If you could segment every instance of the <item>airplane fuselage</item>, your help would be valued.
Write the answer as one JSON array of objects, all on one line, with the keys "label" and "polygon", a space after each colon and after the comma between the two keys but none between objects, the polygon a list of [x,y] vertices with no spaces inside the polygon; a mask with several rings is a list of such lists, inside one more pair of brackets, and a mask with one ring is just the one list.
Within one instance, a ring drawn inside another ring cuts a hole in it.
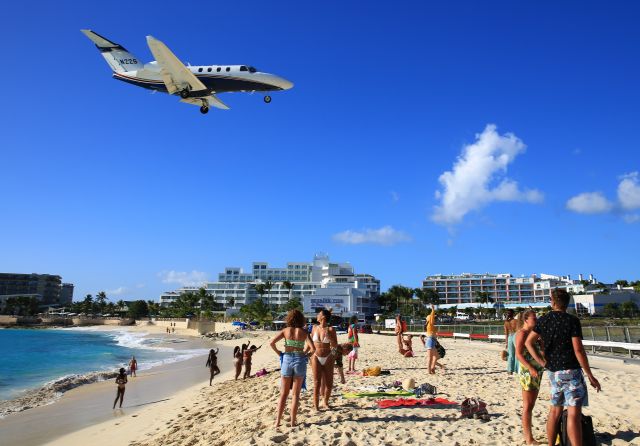
[{"label": "airplane fuselage", "polygon": [[[285,90],[291,88],[292,83],[276,75],[256,71],[251,67],[240,65],[227,65],[223,66],[186,66],[208,89],[217,93],[229,92],[274,91]],[[167,93],[167,89],[160,72],[160,68],[152,62],[145,65],[143,69],[139,70],[120,72],[113,72],[113,78],[144,88]]]}]

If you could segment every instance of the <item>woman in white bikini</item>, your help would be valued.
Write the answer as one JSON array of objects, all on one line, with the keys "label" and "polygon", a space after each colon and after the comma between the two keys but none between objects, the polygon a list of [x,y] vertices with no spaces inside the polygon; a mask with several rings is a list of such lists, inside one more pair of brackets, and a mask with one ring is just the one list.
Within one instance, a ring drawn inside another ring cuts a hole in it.
[{"label": "woman in white bikini", "polygon": [[329,325],[331,314],[330,310],[322,309],[317,316],[318,325],[314,326],[311,335],[316,351],[311,361],[314,381],[314,390],[313,401],[315,410],[319,410],[319,398],[322,390],[324,406],[329,409],[329,400],[332,391],[334,370],[334,366],[337,344],[337,336],[334,328]]}]

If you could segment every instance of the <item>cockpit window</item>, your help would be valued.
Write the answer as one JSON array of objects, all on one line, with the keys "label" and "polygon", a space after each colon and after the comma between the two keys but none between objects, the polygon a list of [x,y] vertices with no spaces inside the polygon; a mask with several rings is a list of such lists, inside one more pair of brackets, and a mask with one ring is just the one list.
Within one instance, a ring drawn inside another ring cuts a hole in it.
[{"label": "cockpit window", "polygon": [[255,67],[249,66],[248,68],[249,72],[254,73],[257,71]]},{"label": "cockpit window", "polygon": [[240,71],[248,71],[246,66],[240,66]]}]

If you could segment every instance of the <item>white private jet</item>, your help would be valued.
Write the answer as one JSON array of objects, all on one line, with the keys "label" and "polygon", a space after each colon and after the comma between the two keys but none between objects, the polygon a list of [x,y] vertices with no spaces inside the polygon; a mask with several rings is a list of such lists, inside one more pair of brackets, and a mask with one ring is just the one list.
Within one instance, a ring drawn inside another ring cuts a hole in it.
[{"label": "white private jet", "polygon": [[[97,47],[113,71],[113,77],[124,82],[156,91],[179,95],[182,102],[200,106],[200,112],[206,114],[211,106],[222,109],[230,109],[216,95],[215,93],[232,92],[278,91],[292,89],[293,83],[276,75],[260,72],[248,65],[231,65],[185,66],[164,43],[150,36],[146,37],[149,48],[156,60],[143,64],[122,46],[109,40],[90,30],[83,29],[82,31]],[[270,104],[272,98],[266,94],[264,101]]]}]

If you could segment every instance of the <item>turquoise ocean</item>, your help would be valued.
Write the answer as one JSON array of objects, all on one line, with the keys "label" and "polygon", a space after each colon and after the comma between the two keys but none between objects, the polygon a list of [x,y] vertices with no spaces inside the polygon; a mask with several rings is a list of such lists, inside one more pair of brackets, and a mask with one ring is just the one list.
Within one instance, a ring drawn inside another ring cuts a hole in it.
[{"label": "turquoise ocean", "polygon": [[[167,347],[167,339],[124,330],[100,331],[89,328],[70,328],[68,329],[0,329],[0,402],[14,399],[47,388],[55,388],[57,394],[81,384],[103,379],[99,372],[114,372],[121,367],[126,367],[131,357],[135,355],[141,370],[164,364],[188,359],[194,356],[204,354],[202,349],[194,350]],[[168,340],[177,344],[185,341],[178,339]]]}]

